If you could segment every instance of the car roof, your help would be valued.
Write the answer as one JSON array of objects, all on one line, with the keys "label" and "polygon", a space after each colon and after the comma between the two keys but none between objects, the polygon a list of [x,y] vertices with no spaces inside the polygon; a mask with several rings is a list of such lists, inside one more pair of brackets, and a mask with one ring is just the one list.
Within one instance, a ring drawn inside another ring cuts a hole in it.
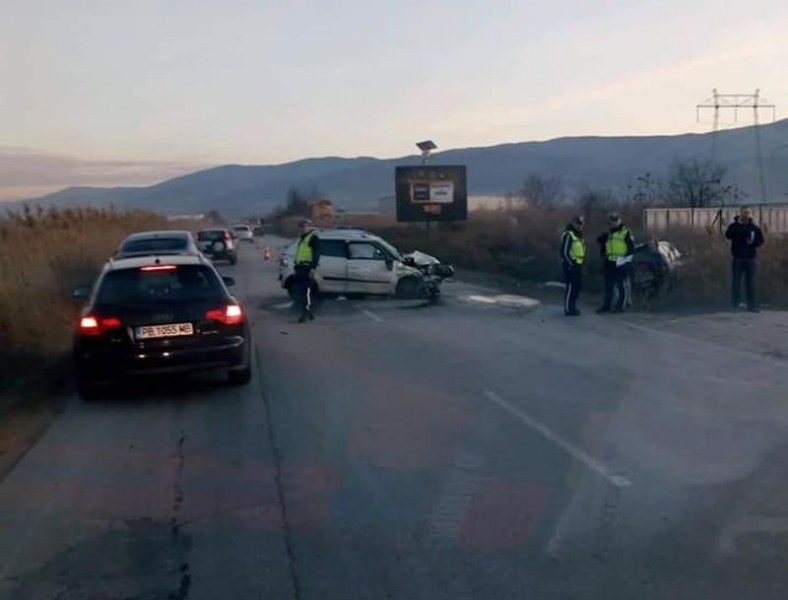
[{"label": "car roof", "polygon": [[358,240],[370,240],[375,241],[383,239],[376,235],[361,229],[315,229],[316,232],[319,238],[324,239]]},{"label": "car roof", "polygon": [[134,232],[125,238],[124,242],[142,239],[157,238],[168,238],[187,237],[191,240],[191,234],[189,231],[181,230],[163,230],[159,231]]},{"label": "car roof", "polygon": [[148,266],[154,266],[162,264],[171,265],[210,265],[211,263],[204,257],[200,255],[191,254],[180,254],[176,255],[161,255],[163,256],[152,255],[135,257],[111,259],[105,264],[105,271],[114,271],[132,269],[136,269]]}]

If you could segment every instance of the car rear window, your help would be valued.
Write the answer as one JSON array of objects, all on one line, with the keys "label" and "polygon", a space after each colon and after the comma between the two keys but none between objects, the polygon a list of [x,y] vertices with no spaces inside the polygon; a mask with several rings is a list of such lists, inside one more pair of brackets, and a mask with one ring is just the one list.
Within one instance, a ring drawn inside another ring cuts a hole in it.
[{"label": "car rear window", "polygon": [[182,301],[220,299],[224,297],[223,287],[218,277],[212,269],[202,265],[185,265],[171,266],[163,265],[157,270],[147,270],[143,268],[127,269],[109,272],[103,277],[97,296],[97,305],[123,305],[143,303],[147,300],[167,300]]},{"label": "car rear window", "polygon": [[246,226],[235,226],[234,229],[236,231],[240,231],[249,232],[251,231],[250,227]]},{"label": "car rear window", "polygon": [[166,238],[158,237],[156,238],[147,238],[130,240],[124,243],[121,249],[121,253],[151,252],[152,253],[170,251],[181,251],[187,249],[187,240],[182,237],[176,237]]},{"label": "car rear window", "polygon": [[225,230],[203,230],[198,232],[197,237],[198,241],[204,241],[225,240]]}]

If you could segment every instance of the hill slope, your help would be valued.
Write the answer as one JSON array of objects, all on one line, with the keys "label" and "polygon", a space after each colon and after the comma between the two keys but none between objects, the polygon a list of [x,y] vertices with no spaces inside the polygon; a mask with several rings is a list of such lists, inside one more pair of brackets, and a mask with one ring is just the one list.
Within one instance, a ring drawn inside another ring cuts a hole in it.
[{"label": "hill slope", "polygon": [[[374,209],[378,197],[393,194],[393,172],[396,165],[418,164],[418,156],[409,156],[395,159],[382,160],[368,157],[352,158],[313,158],[280,165],[253,166],[225,165],[174,178],[149,187],[97,188],[70,188],[29,202],[46,206],[72,206],[80,204],[109,205],[126,208],[151,208],[171,214],[216,209],[228,214],[263,214],[283,201],[289,187],[315,188],[341,206],[351,209]],[[628,137],[580,137],[452,150],[439,153],[433,158],[433,164],[464,164],[468,166],[470,193],[476,195],[500,195],[517,190],[526,175],[532,173],[557,175],[569,189],[622,187],[647,171],[660,178],[674,159],[710,156],[712,133],[669,136]],[[716,149],[717,160],[729,168],[728,180],[748,193],[753,202],[758,201],[759,192],[754,131],[751,126],[717,133]],[[770,201],[784,201],[788,185],[788,148],[779,148],[788,142],[788,119],[762,126],[760,130]]]}]

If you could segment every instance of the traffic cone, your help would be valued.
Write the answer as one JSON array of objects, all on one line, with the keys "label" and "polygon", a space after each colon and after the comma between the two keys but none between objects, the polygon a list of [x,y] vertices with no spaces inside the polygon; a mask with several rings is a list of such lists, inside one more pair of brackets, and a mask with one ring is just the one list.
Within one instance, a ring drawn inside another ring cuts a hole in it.
[{"label": "traffic cone", "polygon": [[266,246],[263,253],[264,259],[266,261],[271,259],[271,254],[270,249]]}]

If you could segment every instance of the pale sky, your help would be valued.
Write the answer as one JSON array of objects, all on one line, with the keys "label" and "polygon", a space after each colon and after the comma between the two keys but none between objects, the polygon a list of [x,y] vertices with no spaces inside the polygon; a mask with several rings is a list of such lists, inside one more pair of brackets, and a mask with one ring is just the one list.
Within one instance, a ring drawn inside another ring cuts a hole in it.
[{"label": "pale sky", "polygon": [[[750,92],[759,87],[765,99],[778,105],[777,118],[788,115],[788,8],[787,0],[751,0],[747,3],[703,0],[552,0],[548,2],[461,0],[301,0],[0,0],[0,198],[24,195],[24,191],[76,184],[147,183],[193,168],[222,163],[266,164],[323,155],[392,157],[414,153],[413,142],[430,137],[443,149],[578,135],[666,134],[710,130],[710,112],[701,124],[695,123],[695,104],[709,97],[714,86],[721,92]],[[51,175],[53,162],[64,168],[60,176]]]}]

